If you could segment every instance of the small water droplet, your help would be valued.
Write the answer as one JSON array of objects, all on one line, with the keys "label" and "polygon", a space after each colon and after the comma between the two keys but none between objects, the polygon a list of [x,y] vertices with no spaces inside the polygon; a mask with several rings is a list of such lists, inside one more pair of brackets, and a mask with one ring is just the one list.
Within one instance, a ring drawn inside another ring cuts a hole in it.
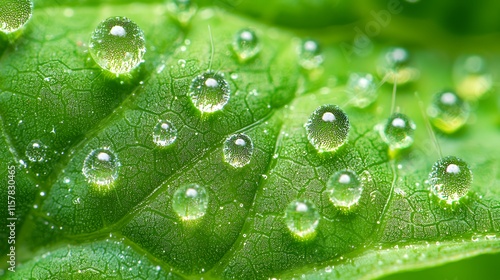
[{"label": "small water droplet", "polygon": [[97,27],[92,34],[89,46],[90,53],[96,62],[104,69],[116,74],[128,73],[138,66],[143,61],[143,57],[146,51],[145,44],[144,33],[136,24],[126,17],[111,17],[101,22]]},{"label": "small water droplet", "polygon": [[197,184],[187,184],[177,189],[173,195],[172,204],[173,209],[182,220],[195,220],[200,218],[204,216],[208,207],[209,199],[208,193],[204,187]]},{"label": "small water droplet", "polygon": [[32,15],[33,7],[33,2],[30,0],[3,0],[0,4],[0,32],[9,33],[15,32],[20,29],[28,22]]},{"label": "small water droplet", "polygon": [[312,39],[308,39],[303,41],[300,47],[299,54],[299,63],[303,68],[307,70],[311,70],[319,67],[323,62],[323,56],[318,42]]},{"label": "small water droplet", "polygon": [[348,170],[344,170],[334,173],[328,180],[326,189],[329,194],[329,198],[332,203],[337,207],[341,208],[345,210],[350,208],[354,205],[357,204],[362,194],[363,188],[362,184],[358,176],[355,172]]},{"label": "small water droplet", "polygon": [[399,113],[393,113],[388,119],[380,133],[383,140],[385,142],[389,145],[391,149],[403,149],[409,147],[414,141],[413,137],[416,126],[412,120],[407,116],[403,114]]},{"label": "small water droplet", "polygon": [[181,26],[186,27],[189,23],[191,19],[196,12],[197,8],[195,4],[193,4],[191,0],[173,0],[167,4],[167,9],[171,18],[178,22]]},{"label": "small water droplet", "polygon": [[376,100],[377,96],[377,86],[376,82],[374,78],[371,74],[357,73],[352,73],[349,77],[347,85],[347,91],[349,95],[350,101],[353,105],[360,108],[364,108],[371,104]]},{"label": "small water droplet", "polygon": [[379,74],[382,78],[386,78],[388,83],[393,83],[397,80],[397,84],[404,84],[417,78],[418,76],[418,71],[410,66],[409,68],[410,56],[408,50],[400,47],[393,47],[384,51],[381,56],[379,64],[377,68]]},{"label": "small water droplet", "polygon": [[234,40],[232,46],[233,50],[237,56],[240,62],[245,62],[253,58],[260,52],[260,48],[258,39],[254,31],[250,29],[246,28],[241,30],[237,32]]},{"label": "small water droplet", "polygon": [[76,205],[80,204],[81,202],[81,198],[79,197],[77,197],[73,199],[72,203]]},{"label": "small water droplet", "polygon": [[348,133],[350,129],[350,125],[348,117],[345,112],[335,105],[323,105],[315,110],[310,116],[305,126],[309,142],[320,152],[331,152],[336,150],[347,142]]},{"label": "small water droplet", "polygon": [[27,145],[26,149],[25,154],[29,161],[34,162],[41,162],[46,161],[48,147],[45,145],[39,140],[33,140]]},{"label": "small water droplet", "polygon": [[319,223],[320,216],[315,207],[311,202],[304,200],[297,200],[291,202],[286,209],[284,218],[287,226],[290,231],[296,238],[303,239],[308,239],[314,237],[316,233],[316,229]]},{"label": "small water droplet", "polygon": [[453,133],[462,127],[468,120],[470,112],[469,104],[460,97],[454,91],[444,91],[435,95],[431,104],[428,110],[428,114],[433,125],[440,130],[446,133]]},{"label": "small water droplet", "polygon": [[492,77],[485,59],[478,55],[469,55],[458,58],[455,64],[453,74],[458,94],[465,99],[470,100],[476,100],[482,96],[491,89],[493,83],[492,81]]},{"label": "small water droplet", "polygon": [[232,166],[238,168],[242,167],[246,165],[250,162],[253,152],[254,147],[251,138],[244,134],[234,134],[227,138],[224,143],[223,152],[224,156],[224,160]]},{"label": "small water droplet", "polygon": [[99,148],[91,151],[85,159],[83,165],[82,171],[84,175],[87,179],[89,183],[100,185],[109,185],[113,183],[118,177],[118,173],[120,165],[121,165],[116,154],[107,148]]},{"label": "small water droplet", "polygon": [[175,141],[177,137],[177,130],[173,125],[171,122],[164,120],[158,122],[153,129],[153,142],[158,146],[162,147],[166,147],[172,145]]},{"label": "small water droplet", "polygon": [[189,91],[189,95],[195,107],[202,112],[211,113],[220,110],[226,105],[230,97],[230,88],[223,75],[223,74],[210,71],[206,71],[192,80]]},{"label": "small water droplet", "polygon": [[457,201],[466,195],[472,183],[472,179],[473,177],[472,172],[466,162],[459,158],[453,156],[449,156],[439,160],[433,165],[432,170],[429,175],[430,190],[435,195],[441,200],[442,200],[449,204]]}]

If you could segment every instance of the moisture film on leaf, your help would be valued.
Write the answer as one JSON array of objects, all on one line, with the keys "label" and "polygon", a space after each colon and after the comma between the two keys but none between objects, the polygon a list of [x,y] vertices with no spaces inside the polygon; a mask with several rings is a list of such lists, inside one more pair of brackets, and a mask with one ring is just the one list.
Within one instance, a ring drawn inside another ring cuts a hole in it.
[{"label": "moisture film on leaf", "polygon": [[495,278],[500,248],[500,95],[495,81],[499,79],[499,18],[488,12],[500,8],[495,2],[457,6],[455,2],[399,1],[230,1],[62,0],[0,1],[0,279],[388,279]]}]

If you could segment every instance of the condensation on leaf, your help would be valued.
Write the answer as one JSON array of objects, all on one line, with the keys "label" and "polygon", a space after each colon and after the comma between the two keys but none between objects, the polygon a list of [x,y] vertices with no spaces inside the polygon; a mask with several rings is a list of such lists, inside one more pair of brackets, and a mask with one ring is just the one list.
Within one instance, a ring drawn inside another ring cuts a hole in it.
[{"label": "condensation on leaf", "polygon": [[461,159],[454,156],[448,156],[437,161],[433,166],[429,176],[430,189],[432,193],[440,199],[448,204],[451,204],[459,200],[467,194],[472,183],[472,177],[473,179],[472,171],[466,162]]},{"label": "condensation on leaf", "polygon": [[204,187],[197,184],[189,184],[179,187],[174,193],[172,199],[172,208],[181,219],[185,221],[194,220],[199,219],[205,215],[209,202],[209,196],[207,191]]},{"label": "condensation on leaf", "polygon": [[111,17],[101,22],[92,33],[89,46],[89,50],[96,63],[104,69],[118,75],[131,72],[134,69],[143,61],[143,57],[146,51],[144,34],[142,30],[136,23],[125,17]]},{"label": "condensation on leaf", "polygon": [[33,2],[30,0],[2,0],[0,3],[0,32],[9,33],[15,32],[20,29],[28,22],[32,15],[33,7]]},{"label": "condensation on leaf", "polygon": [[332,152],[336,150],[347,142],[350,126],[349,120],[346,113],[336,105],[323,105],[316,109],[310,116],[305,125],[306,130],[309,141],[319,152]]},{"label": "condensation on leaf", "polygon": [[194,106],[200,111],[206,113],[210,113],[221,110],[227,103],[230,97],[230,87],[223,74],[210,71],[206,71],[192,80],[188,95],[189,95]]}]

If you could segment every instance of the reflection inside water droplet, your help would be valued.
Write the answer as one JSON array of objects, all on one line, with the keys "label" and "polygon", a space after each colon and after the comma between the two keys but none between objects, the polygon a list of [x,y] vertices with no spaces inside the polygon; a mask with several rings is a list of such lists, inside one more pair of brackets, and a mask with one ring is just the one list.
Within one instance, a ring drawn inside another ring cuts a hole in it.
[{"label": "reflection inside water droplet", "polygon": [[466,195],[469,190],[472,183],[472,171],[465,161],[459,158],[452,156],[448,156],[437,161],[433,166],[429,175],[430,191],[441,200],[446,202],[447,204],[451,204],[459,200]]},{"label": "reflection inside water droplet", "polygon": [[238,168],[242,167],[246,165],[250,162],[254,149],[253,144],[251,138],[244,134],[241,133],[232,135],[225,140],[223,150],[224,160],[232,166]]},{"label": "reflection inside water droplet", "polygon": [[331,152],[336,150],[347,141],[350,125],[347,115],[337,105],[323,105],[315,110],[311,115],[305,125],[306,130],[309,141],[319,152]]},{"label": "reflection inside water droplet", "polygon": [[308,239],[313,238],[316,234],[316,229],[319,223],[320,216],[315,207],[311,202],[304,200],[297,200],[291,202],[286,209],[284,218],[287,226],[290,231],[296,238],[303,239]]},{"label": "reflection inside water droplet", "polygon": [[204,216],[208,207],[209,199],[208,193],[205,188],[197,184],[187,184],[177,189],[173,195],[172,201],[172,205],[173,209],[182,220],[195,220],[200,218]]},{"label": "reflection inside water droplet", "polygon": [[82,171],[84,175],[87,179],[89,183],[102,186],[105,185],[111,185],[118,177],[118,173],[120,165],[119,161],[116,154],[107,148],[98,148],[91,151],[85,159],[83,165]]},{"label": "reflection inside water droplet", "polygon": [[170,121],[164,120],[158,122],[153,129],[153,142],[158,146],[163,147],[167,147],[173,144],[177,138],[177,130]]}]

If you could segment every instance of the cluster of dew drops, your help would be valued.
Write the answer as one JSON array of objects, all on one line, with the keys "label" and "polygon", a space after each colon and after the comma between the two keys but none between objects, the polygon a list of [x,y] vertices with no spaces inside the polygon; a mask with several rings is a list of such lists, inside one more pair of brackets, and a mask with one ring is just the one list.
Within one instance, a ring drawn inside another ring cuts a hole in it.
[{"label": "cluster of dew drops", "polygon": [[[478,97],[488,90],[491,82],[481,57],[473,55],[458,59],[455,74],[459,91],[448,90],[437,93],[426,112],[433,126],[445,133],[453,133],[466,124],[471,110],[465,96]],[[142,62],[146,50],[144,33],[138,25],[126,17],[111,17],[101,22],[90,36],[89,51],[95,62],[105,70],[117,75],[129,73]],[[311,114],[304,126],[310,144],[320,153],[334,153],[347,142],[351,125],[348,116],[339,106],[328,104],[319,107]],[[438,159],[433,166],[428,179],[430,192],[446,204],[454,204],[468,193],[472,180],[472,172],[466,162],[453,156]],[[223,74],[208,70],[193,78],[188,93],[192,103],[200,112],[208,114],[222,110],[229,101],[232,92]],[[352,212],[362,195],[365,181],[354,171],[346,169],[337,171],[328,178],[326,191],[331,203],[345,213]],[[98,186],[112,186],[119,176],[120,162],[117,154],[108,147],[92,149],[83,162],[82,172],[89,183]],[[209,193],[206,188],[195,183],[180,186],[173,194],[172,208],[182,220],[197,220],[204,216],[209,203]],[[307,239],[314,236],[321,217],[311,201],[298,199],[291,202],[285,210],[284,219],[289,230],[297,239]],[[378,74],[386,83],[401,84],[412,81],[418,71],[410,66],[408,50],[398,47],[386,49],[380,59]],[[391,114],[384,123],[377,126],[382,140],[386,142],[390,152],[410,148],[416,127],[411,118],[399,112]],[[379,85],[376,76],[369,73],[351,73],[346,84],[346,92],[352,97],[351,105],[364,109],[376,100]],[[7,33],[16,32],[24,26],[31,17],[33,6],[31,0],[5,0],[0,8],[0,31]],[[251,162],[254,148],[252,140],[247,134],[239,133],[227,136],[222,147],[224,162],[235,168],[242,168]],[[239,62],[246,63],[258,56],[261,48],[257,34],[251,29],[245,28],[236,33],[231,46]],[[320,67],[324,60],[319,43],[314,40],[307,39],[302,41],[299,51],[298,63],[302,69],[309,71]],[[157,147],[168,148],[176,142],[178,134],[174,123],[169,120],[158,120],[151,133],[151,140]],[[176,0],[168,3],[170,8],[180,24],[185,24],[195,12],[194,6],[187,0]],[[46,156],[47,146],[35,139],[26,147],[26,158],[33,163],[43,161]]]}]

